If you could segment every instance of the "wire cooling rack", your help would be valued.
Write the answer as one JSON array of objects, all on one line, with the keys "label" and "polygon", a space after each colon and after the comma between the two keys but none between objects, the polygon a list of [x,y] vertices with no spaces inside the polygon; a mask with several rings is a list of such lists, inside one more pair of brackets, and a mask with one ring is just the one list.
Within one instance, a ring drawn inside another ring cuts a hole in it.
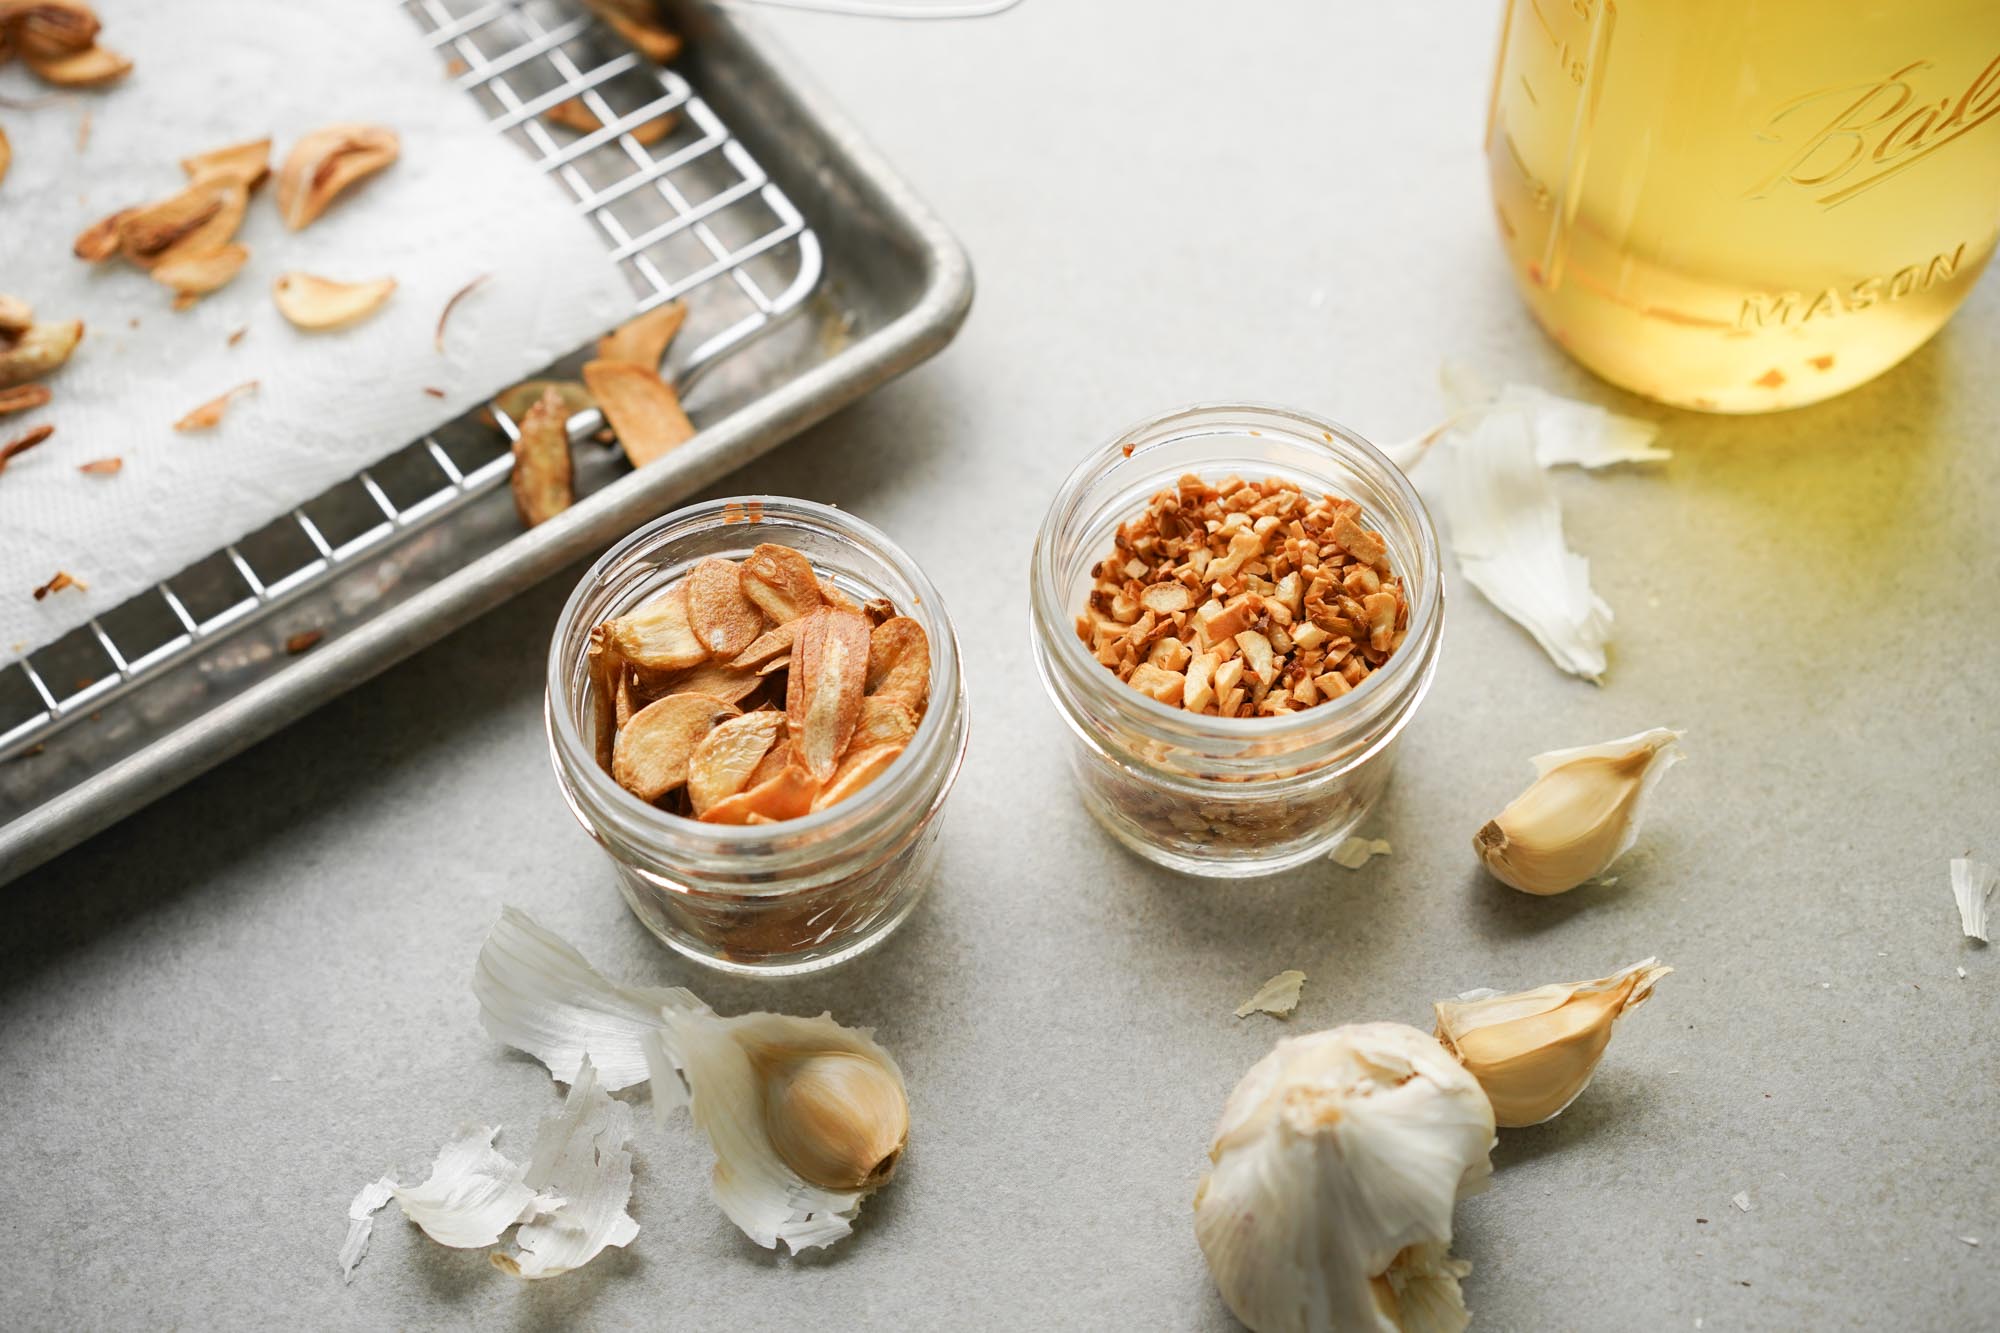
[{"label": "wire cooling rack", "polygon": [[[800,212],[704,99],[677,72],[642,61],[567,0],[380,0],[408,10],[460,89],[481,100],[496,131],[515,139],[570,192],[634,287],[640,311],[703,289],[663,374],[687,396],[697,380],[727,356],[805,306],[822,276],[821,245]],[[445,524],[509,476],[514,425],[496,406],[454,421],[0,671],[0,822],[33,805],[41,783],[11,760],[36,760],[60,733],[169,672],[251,621],[282,615],[393,542]],[[614,480],[624,467],[611,453],[577,460],[580,491]],[[547,113],[575,98],[602,126],[583,135],[551,124]],[[315,628],[285,637],[290,653],[309,652],[327,630]],[[580,441],[603,425],[594,411],[571,417],[571,435]]]}]

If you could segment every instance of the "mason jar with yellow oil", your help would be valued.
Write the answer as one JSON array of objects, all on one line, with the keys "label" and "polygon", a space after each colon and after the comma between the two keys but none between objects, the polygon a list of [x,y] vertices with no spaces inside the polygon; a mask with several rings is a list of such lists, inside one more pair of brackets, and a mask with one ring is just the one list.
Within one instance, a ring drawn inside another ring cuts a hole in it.
[{"label": "mason jar with yellow oil", "polygon": [[1832,6],[1816,0],[1508,0],[1485,139],[1498,222],[1517,282],[1537,320],[1575,358],[1614,383],[1666,403],[1715,412],[1756,412],[1813,403],[1875,377],[1924,343],[1963,301],[1991,256],[2000,230],[2000,0],[1864,0]]}]

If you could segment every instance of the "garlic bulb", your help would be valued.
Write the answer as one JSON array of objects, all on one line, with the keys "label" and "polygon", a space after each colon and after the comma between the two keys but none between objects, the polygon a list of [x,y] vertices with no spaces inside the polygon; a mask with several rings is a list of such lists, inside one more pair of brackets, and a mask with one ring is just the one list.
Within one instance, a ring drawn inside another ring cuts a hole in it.
[{"label": "garlic bulb", "polygon": [[746,1235],[767,1249],[783,1240],[792,1251],[827,1245],[847,1235],[864,1197],[890,1180],[908,1137],[908,1106],[901,1073],[888,1053],[863,1031],[841,1027],[828,1014],[809,1019],[759,1012],[724,1018],[703,1007],[662,1011],[661,1025],[648,1041],[654,1104],[663,1121],[674,1108],[685,1103],[716,1154],[712,1184],[719,1206]]},{"label": "garlic bulb", "polygon": [[1616,1019],[1648,998],[1655,983],[1673,970],[1650,957],[1603,978],[1571,984],[1553,984],[1514,994],[1481,989],[1435,1004],[1436,1035],[1486,1089],[1499,1127],[1520,1127],[1541,1123],[1562,1112],[1587,1086],[1610,1039]]},{"label": "garlic bulb", "polygon": [[1492,1108],[1477,1082],[1435,1039],[1403,1024],[1371,1022],[1283,1040],[1247,1073],[1226,1102],[1195,1199],[1196,1235],[1222,1296],[1236,1316],[1256,1332],[1342,1329],[1451,1333],[1469,1321],[1457,1284],[1470,1266],[1449,1256],[1454,1202],[1486,1187],[1495,1128]]},{"label": "garlic bulb", "polygon": [[1677,743],[1685,733],[1667,728],[1657,728],[1604,744],[1547,752],[1532,759],[1539,777],[1525,791],[1476,833],[1474,848],[1494,876],[1515,889],[1538,895],[1559,895],[1604,872],[1636,842],[1645,801],[1666,770],[1683,757]]}]

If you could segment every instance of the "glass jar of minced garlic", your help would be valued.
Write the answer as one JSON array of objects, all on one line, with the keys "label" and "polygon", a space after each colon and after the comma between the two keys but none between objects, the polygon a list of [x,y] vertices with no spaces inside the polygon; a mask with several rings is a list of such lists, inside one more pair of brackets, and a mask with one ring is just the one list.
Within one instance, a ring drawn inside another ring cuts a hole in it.
[{"label": "glass jar of minced garlic", "polygon": [[879,531],[840,511],[797,499],[741,498],[696,505],[642,528],[609,551],[582,580],[562,613],[549,658],[547,718],[555,772],[573,812],[612,859],[627,905],[659,939],[683,954],[725,970],[780,976],[814,970],[851,958],[886,937],[912,910],[930,879],[939,813],[962,761],[968,729],[954,632],[937,593],[914,563]]},{"label": "glass jar of minced garlic", "polygon": [[1442,615],[1440,555],[1430,518],[1404,474],[1366,440],[1328,420],[1277,407],[1203,405],[1143,422],[1082,463],[1061,488],[1041,528],[1030,573],[1035,655],[1046,688],[1073,733],[1070,761],[1086,808],[1119,840],[1149,859],[1187,873],[1241,878],[1297,866],[1329,850],[1352,832],[1388,783],[1397,739],[1423,698],[1435,669]]}]

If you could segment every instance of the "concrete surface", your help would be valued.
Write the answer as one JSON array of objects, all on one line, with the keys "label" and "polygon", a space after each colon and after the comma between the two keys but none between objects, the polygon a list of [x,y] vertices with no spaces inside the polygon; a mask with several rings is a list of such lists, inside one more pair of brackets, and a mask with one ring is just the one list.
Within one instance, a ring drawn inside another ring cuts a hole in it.
[{"label": "concrete surface", "polygon": [[[1632,409],[1539,338],[1501,270],[1477,149],[1495,14],[1445,19],[1420,6],[1028,4],[977,28],[776,19],[803,56],[965,238],[983,281],[973,319],[944,357],[736,478],[731,485],[838,501],[894,533],[930,570],[956,614],[968,656],[975,730],[931,899],[887,948],[834,975],[769,987],[705,976],[653,947],[555,794],[539,728],[541,648],[572,575],[550,583],[8,889],[0,966],[0,1158],[9,1164],[0,1306],[11,1326],[1227,1328],[1192,1237],[1189,1200],[1222,1096],[1278,1035],[1356,1019],[1426,1020],[1431,999],[1469,987],[1583,978],[1653,953],[1678,969],[1621,1029],[1595,1086],[1555,1123],[1502,1135],[1495,1188],[1458,1212],[1477,1328],[1966,1329],[2000,1310],[2000,1207],[1994,1171],[2000,952],[1961,942],[1944,866],[1956,854],[2000,858],[2000,527],[1999,284],[1990,275],[1952,327],[1898,370],[1844,399],[1776,419],[1671,418],[1665,472],[1562,480],[1572,533],[1619,620],[1607,686],[1562,677],[1521,633],[1456,580],[1442,670],[1372,832],[1394,840],[1393,858],[1236,887],[1177,881],[1126,856],[1077,809],[1024,640],[1026,555],[1045,501],[1078,455],[1138,416],[1192,398],[1243,395],[1300,403],[1392,439],[1429,424],[1441,356]],[[348,1287],[334,1266],[349,1196],[388,1165],[420,1166],[460,1118],[495,1117],[517,1153],[556,1098],[542,1069],[488,1042],[466,984],[480,936],[506,902],[521,904],[618,977],[692,985],[723,1010],[771,1006],[873,1025],[908,1070],[915,1126],[906,1166],[835,1253],[784,1261],[745,1242],[707,1198],[708,1150],[685,1124],[638,1134],[637,1241],[565,1280],[524,1286],[382,1214],[372,1254]],[[1468,837],[1526,779],[1528,754],[1667,722],[1688,727],[1691,761],[1665,780],[1650,830],[1615,887],[1529,900],[1477,874]],[[1229,1016],[1260,981],[1287,966],[1310,976],[1291,1022]]]}]

